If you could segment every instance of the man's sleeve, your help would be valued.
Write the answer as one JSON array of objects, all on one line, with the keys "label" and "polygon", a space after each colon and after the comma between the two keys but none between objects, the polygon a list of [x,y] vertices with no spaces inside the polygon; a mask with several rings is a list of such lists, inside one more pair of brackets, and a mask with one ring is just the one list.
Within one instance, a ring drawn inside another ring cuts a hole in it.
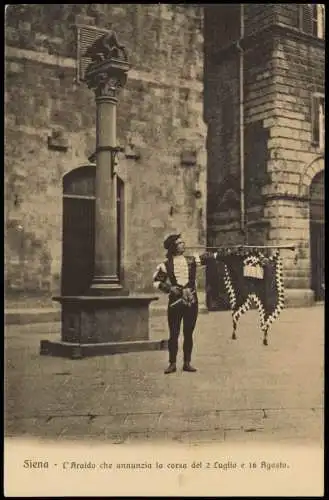
[{"label": "man's sleeve", "polygon": [[166,269],[164,263],[160,263],[157,267],[155,272],[153,276],[153,285],[155,289],[158,289],[165,293],[169,293],[171,288],[170,284],[166,283],[167,278],[167,274]]},{"label": "man's sleeve", "polygon": [[202,254],[195,254],[194,256],[197,266],[202,266],[206,265],[209,260],[211,260],[216,259],[217,253],[217,252],[206,252]]}]

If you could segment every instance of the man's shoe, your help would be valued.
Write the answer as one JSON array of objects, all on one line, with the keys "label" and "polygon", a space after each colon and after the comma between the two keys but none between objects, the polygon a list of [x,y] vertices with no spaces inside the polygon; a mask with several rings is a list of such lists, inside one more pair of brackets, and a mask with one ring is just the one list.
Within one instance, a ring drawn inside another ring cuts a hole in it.
[{"label": "man's shoe", "polygon": [[195,372],[198,370],[189,364],[191,363],[187,363],[183,365],[183,371],[191,372]]},{"label": "man's shoe", "polygon": [[164,372],[165,374],[169,374],[175,372],[176,372],[176,365],[175,363],[171,363],[171,365],[170,363],[168,367]]}]

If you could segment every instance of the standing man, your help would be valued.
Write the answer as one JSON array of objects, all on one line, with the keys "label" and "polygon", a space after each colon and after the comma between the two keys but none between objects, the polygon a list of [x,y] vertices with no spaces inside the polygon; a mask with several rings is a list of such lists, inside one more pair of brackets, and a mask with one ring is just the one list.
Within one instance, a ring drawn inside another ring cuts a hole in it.
[{"label": "standing man", "polygon": [[204,265],[208,258],[214,258],[215,254],[204,254],[200,256],[184,256],[185,248],[185,244],[180,234],[172,234],[165,239],[164,246],[167,252],[165,261],[158,265],[156,271],[153,276],[153,281],[154,287],[168,294],[169,298],[167,314],[168,318],[169,334],[168,348],[169,352],[169,365],[164,373],[168,374],[176,371],[176,361],[178,349],[178,341],[182,320],[184,337],[183,348],[183,353],[184,359],[183,370],[187,372],[196,372],[197,370],[191,364],[191,357],[193,345],[193,334],[198,315],[198,300],[196,288],[196,269],[197,265]]}]

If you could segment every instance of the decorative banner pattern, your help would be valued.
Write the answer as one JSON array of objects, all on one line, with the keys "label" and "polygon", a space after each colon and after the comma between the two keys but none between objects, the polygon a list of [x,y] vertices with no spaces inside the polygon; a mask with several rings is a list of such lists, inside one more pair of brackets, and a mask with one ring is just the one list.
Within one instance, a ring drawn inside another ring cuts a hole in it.
[{"label": "decorative banner pattern", "polygon": [[217,260],[221,261],[224,266],[224,284],[232,312],[233,326],[233,331],[232,338],[236,340],[236,331],[238,322],[241,316],[250,309],[253,303],[257,306],[260,316],[260,325],[264,336],[263,341],[264,345],[268,344],[267,338],[268,330],[272,323],[278,318],[280,313],[284,306],[284,289],[282,267],[282,261],[278,250],[271,257],[265,257],[261,252],[249,251],[247,252],[234,252],[224,255],[217,256]]}]

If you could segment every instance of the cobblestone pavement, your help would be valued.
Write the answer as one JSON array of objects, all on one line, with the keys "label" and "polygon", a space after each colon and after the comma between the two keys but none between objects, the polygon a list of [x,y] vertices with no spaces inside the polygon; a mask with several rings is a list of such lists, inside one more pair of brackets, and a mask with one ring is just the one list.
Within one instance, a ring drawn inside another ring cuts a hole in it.
[{"label": "cobblestone pavement", "polygon": [[[197,373],[181,372],[181,357],[177,373],[164,376],[163,371],[167,364],[167,353],[163,351],[136,353],[73,360],[39,355],[40,339],[59,338],[60,325],[56,322],[6,327],[5,343],[5,436],[16,436],[64,439],[97,439],[111,443],[128,443],[159,441],[196,444],[218,441],[233,442],[264,442],[311,443],[323,445],[324,333],[324,307],[318,306],[312,308],[285,310],[269,332],[269,346],[263,346],[257,311],[251,311],[240,320],[237,340],[231,340],[231,317],[229,312],[214,312],[199,315],[196,331],[193,363],[198,369]],[[150,335],[153,340],[167,338],[166,317],[157,315],[150,319]]]}]

